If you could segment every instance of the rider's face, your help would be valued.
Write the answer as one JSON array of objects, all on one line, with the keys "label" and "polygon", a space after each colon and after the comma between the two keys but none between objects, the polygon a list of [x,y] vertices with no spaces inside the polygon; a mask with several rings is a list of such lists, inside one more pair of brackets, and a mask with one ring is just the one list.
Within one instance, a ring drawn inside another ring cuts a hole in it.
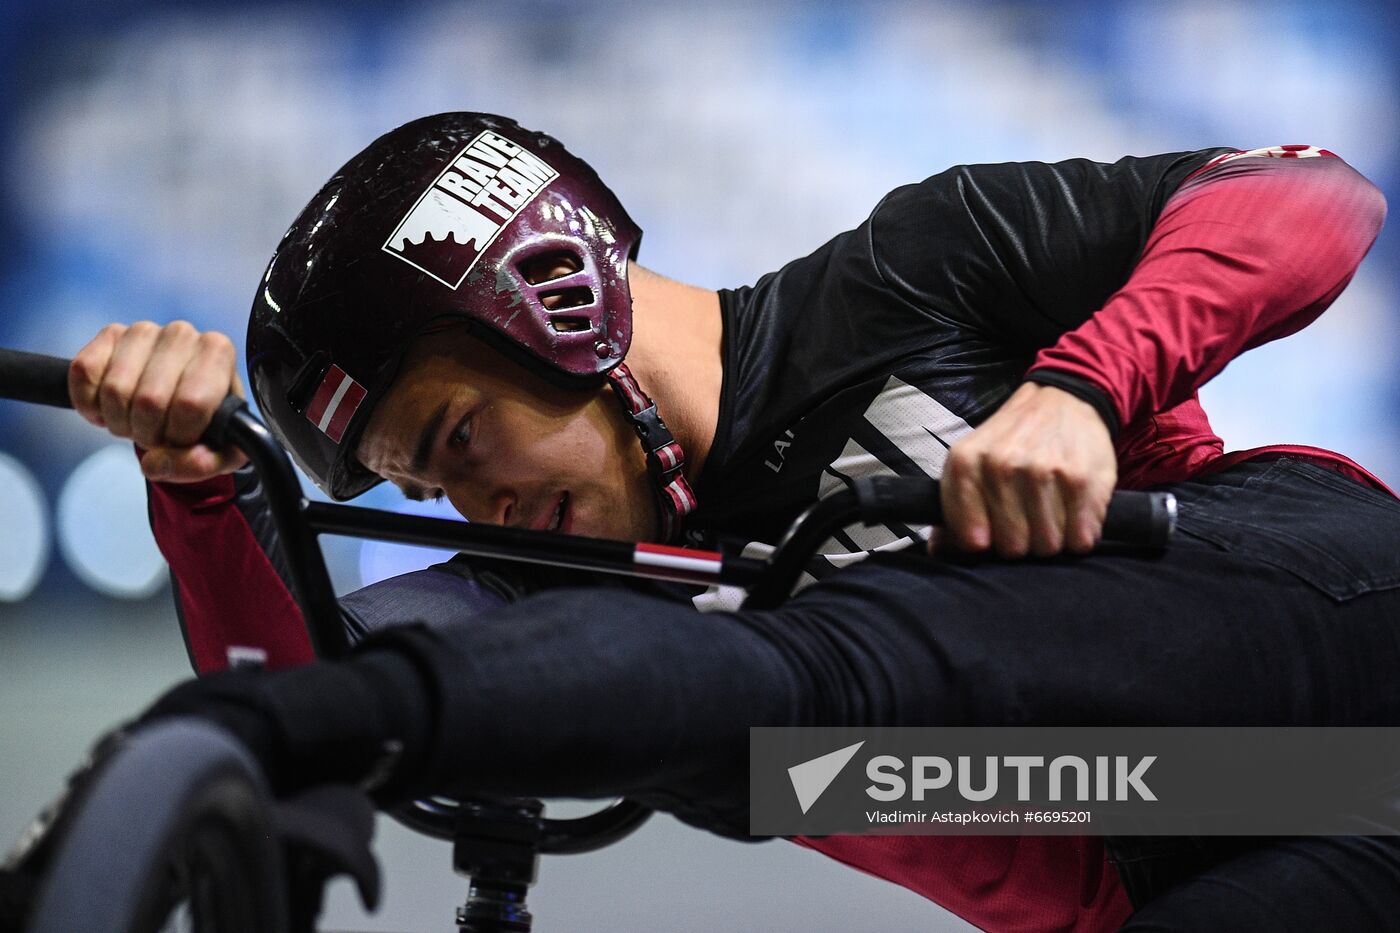
[{"label": "rider's face", "polygon": [[356,451],[364,466],[401,487],[410,498],[445,496],[464,517],[476,521],[628,540],[643,540],[654,536],[655,510],[641,448],[608,387],[585,391],[560,389],[459,329],[418,341],[406,355],[394,383],[377,406]]}]

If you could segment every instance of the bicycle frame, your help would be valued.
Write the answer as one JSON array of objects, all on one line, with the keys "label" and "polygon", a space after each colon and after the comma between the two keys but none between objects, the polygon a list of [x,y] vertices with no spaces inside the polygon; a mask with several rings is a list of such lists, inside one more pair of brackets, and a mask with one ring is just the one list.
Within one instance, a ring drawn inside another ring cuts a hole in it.
[{"label": "bicycle frame", "polygon": [[209,434],[244,451],[257,470],[275,527],[287,553],[291,582],[318,657],[338,657],[349,647],[317,537],[323,533],[447,548],[474,556],[551,565],[645,578],[704,584],[750,585],[762,575],[767,565],[761,561],[722,553],[593,538],[402,514],[333,503],[313,502],[304,497],[290,460],[260,421],[240,401],[231,397],[220,411]]}]

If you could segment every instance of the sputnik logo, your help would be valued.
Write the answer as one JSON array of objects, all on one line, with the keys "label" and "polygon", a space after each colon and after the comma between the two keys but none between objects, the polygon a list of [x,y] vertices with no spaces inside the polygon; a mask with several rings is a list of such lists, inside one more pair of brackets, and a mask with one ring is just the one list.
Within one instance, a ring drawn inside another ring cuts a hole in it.
[{"label": "sputnik logo", "polygon": [[802,812],[805,815],[866,742],[862,741],[791,767],[788,772]]}]

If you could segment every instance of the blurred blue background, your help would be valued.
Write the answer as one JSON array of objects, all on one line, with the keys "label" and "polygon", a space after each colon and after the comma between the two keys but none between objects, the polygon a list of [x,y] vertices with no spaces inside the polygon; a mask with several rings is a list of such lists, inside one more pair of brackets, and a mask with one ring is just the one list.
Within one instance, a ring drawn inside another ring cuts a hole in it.
[{"label": "blurred blue background", "polygon": [[[381,131],[426,113],[463,108],[504,113],[558,136],[599,169],[647,232],[642,263],[706,287],[743,284],[859,222],[887,189],[962,162],[1098,157],[1220,146],[1316,143],[1343,156],[1399,202],[1400,16],[1392,2],[1087,2],[660,4],[637,2],[264,3],[6,0],[0,61],[0,345],[70,356],[107,321],[187,319],[241,339],[254,286],[283,228],[331,172]],[[68,763],[93,732],[184,671],[163,567],[144,527],[144,496],[128,450],[69,414],[0,403],[0,757],[0,783],[32,782],[0,823],[7,834],[62,766],[16,761],[42,747]],[[1391,225],[1336,306],[1310,330],[1238,360],[1204,392],[1207,410],[1230,448],[1289,441],[1338,449],[1400,486],[1400,237]],[[887,928],[930,927],[933,907],[849,871],[828,876],[819,857],[784,846],[734,847],[671,828],[690,847],[718,846],[687,883],[651,879],[660,913],[635,928],[683,929],[666,905],[695,904],[695,929],[729,925],[709,892],[729,872],[766,879],[755,905],[780,881],[790,903],[814,904],[804,928],[854,928],[838,918],[889,909]],[[337,540],[328,545],[339,587],[357,586],[432,558],[402,549]],[[634,878],[674,846],[654,834],[624,846]],[[443,926],[447,907],[419,916],[392,888],[387,924]],[[564,885],[561,901],[577,912],[591,895]],[[383,491],[367,504],[398,507]],[[625,929],[600,912],[599,929]]]},{"label": "blurred blue background", "polygon": [[[241,337],[254,284],[283,228],[334,168],[383,130],[425,113],[458,108],[502,112],[555,134],[597,165],[647,231],[643,261],[664,272],[710,287],[746,283],[859,221],[887,189],[960,162],[1097,157],[1224,145],[1248,148],[1303,141],[1335,150],[1393,195],[1397,181],[1396,18],[1367,5],[1159,3],[909,4],[843,3],[716,7],[608,3],[342,4],[12,3],[0,128],[4,250],[0,255],[0,343],[69,356],[108,321],[185,319]],[[1347,295],[1308,333],[1240,361],[1207,393],[1208,409],[1231,446],[1301,441],[1343,450],[1391,481],[1400,480],[1395,353],[1400,341],[1395,235],[1388,231]],[[86,497],[71,481],[81,463],[109,441],[70,415],[0,406],[0,468],[34,477],[40,497],[11,482],[0,499],[22,499],[55,533],[22,533],[15,518],[4,569],[0,593],[78,591],[148,598],[164,584],[157,554],[134,544],[125,521],[142,510],[134,470],[118,456],[89,471]],[[333,545],[338,583],[365,583],[422,559],[380,545]],[[383,490],[370,503],[396,504]]]}]

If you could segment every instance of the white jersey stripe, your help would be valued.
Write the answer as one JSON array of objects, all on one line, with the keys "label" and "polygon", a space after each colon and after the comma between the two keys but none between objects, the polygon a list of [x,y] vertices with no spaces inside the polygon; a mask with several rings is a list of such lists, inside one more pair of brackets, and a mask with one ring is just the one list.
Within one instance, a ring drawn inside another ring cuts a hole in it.
[{"label": "white jersey stripe", "polygon": [[947,448],[973,430],[966,421],[921,390],[892,376],[865,414],[866,420],[911,460],[932,478],[940,478],[947,455]]},{"label": "white jersey stripe", "polygon": [[[950,446],[972,431],[970,424],[922,390],[892,375],[864,413],[865,421],[929,478],[940,478]],[[886,525],[870,527],[855,525],[844,528],[845,535],[859,550],[852,552],[840,541],[829,538],[818,551],[833,568],[856,563],[873,552],[902,550],[915,542]],[[821,473],[817,493],[819,499],[847,486],[848,480],[877,475],[892,475],[895,471],[853,438],[848,439],[836,459]],[[692,601],[700,610],[734,609],[743,593],[735,587],[713,587]],[[817,581],[810,573],[804,573],[794,588],[798,591]],[[909,529],[921,540],[926,540],[932,530],[926,526]],[[750,544],[748,550],[767,546]]]}]

